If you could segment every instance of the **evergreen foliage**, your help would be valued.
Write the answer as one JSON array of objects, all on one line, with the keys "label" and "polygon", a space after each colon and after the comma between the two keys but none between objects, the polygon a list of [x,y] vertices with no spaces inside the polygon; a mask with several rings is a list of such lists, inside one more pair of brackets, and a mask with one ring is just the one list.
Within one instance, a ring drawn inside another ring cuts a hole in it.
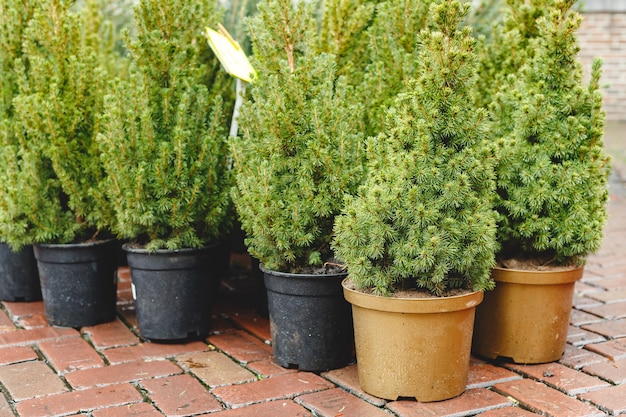
[{"label": "evergreen foliage", "polygon": [[380,0],[322,0],[320,4],[320,8],[317,12],[321,21],[319,29],[319,43],[318,48],[319,52],[327,52],[335,55],[337,63],[337,75],[346,77],[349,84],[356,87],[362,83],[365,72],[365,68],[370,62],[368,38],[368,31],[374,20],[376,6]]},{"label": "evergreen foliage", "polygon": [[216,1],[193,2],[180,0],[149,1],[142,0],[135,9],[136,38],[125,37],[132,63],[130,80],[117,80],[105,104],[103,133],[98,137],[102,158],[107,174],[108,196],[117,210],[113,230],[120,236],[135,240],[150,250],[200,247],[218,240],[227,229],[232,210],[229,194],[231,178],[228,168],[225,119],[222,107],[221,92],[232,87],[232,80],[225,77],[202,35],[205,26],[215,27],[222,15]]},{"label": "evergreen foliage", "polygon": [[546,0],[545,14],[536,20],[536,36],[528,43],[534,54],[520,69],[517,79],[510,89],[500,92],[497,97],[497,109],[494,113],[495,123],[502,125],[512,120],[512,129],[498,143],[498,183],[499,239],[502,245],[501,257],[539,257],[552,264],[583,264],[587,255],[598,249],[607,215],[609,161],[603,150],[603,137],[604,116],[599,80],[601,73],[601,62],[596,60],[593,65],[589,86],[582,85],[582,69],[577,57],[579,49],[575,35],[583,18],[572,9],[575,0]]},{"label": "evergreen foliage", "polygon": [[[10,91],[10,86],[3,85],[4,102],[3,109],[10,114],[11,120],[5,119],[2,130],[2,168],[0,172],[2,187],[0,210],[0,234],[15,250],[23,245],[37,242],[54,243],[67,243],[83,241],[106,233],[111,219],[112,211],[102,194],[101,183],[104,173],[98,161],[98,154],[94,139],[99,127],[98,117],[101,109],[106,82],[117,68],[118,56],[113,51],[115,41],[112,26],[102,18],[97,1],[86,1],[83,8],[73,9],[71,0],[42,0],[29,3],[5,1],[3,7],[9,16],[13,16],[17,36],[22,33],[21,51],[19,38],[14,39],[11,48],[18,53],[13,60],[2,61],[9,64],[8,82],[18,87],[17,91]],[[29,12],[33,16],[24,27]],[[9,106],[8,99],[10,95],[15,95]],[[9,44],[3,41],[3,50]]]},{"label": "evergreen foliage", "polygon": [[[510,89],[515,81],[519,70],[534,55],[533,42],[540,35],[536,22],[548,12],[553,5],[553,0],[534,0],[530,2],[523,0],[499,0],[492,6],[499,10],[501,17],[486,27],[482,26],[482,33],[479,37],[479,66],[478,70],[479,76],[477,89],[483,93],[477,95],[477,106],[489,106],[496,98],[498,92]],[[504,118],[499,125],[492,126],[501,134],[512,126],[512,121]]]},{"label": "evergreen foliage", "polygon": [[269,0],[258,3],[258,14],[250,20],[249,29],[254,55],[253,63],[259,79],[251,87],[252,98],[244,103],[239,121],[242,137],[231,139],[237,186],[232,190],[234,199],[250,253],[270,269],[287,272],[296,272],[309,265],[318,266],[332,257],[330,243],[334,218],[343,205],[343,195],[355,191],[362,178],[362,159],[360,126],[363,110],[346,78],[338,75],[338,55],[319,51],[322,41],[316,28],[315,13],[310,3],[285,0]]},{"label": "evergreen foliage", "polygon": [[482,290],[494,287],[490,275],[496,248],[496,215],[492,207],[492,196],[495,189],[493,161],[483,143],[486,136],[486,111],[473,105],[475,91],[477,58],[473,50],[475,43],[468,27],[460,26],[470,7],[455,0],[443,0],[431,6],[431,30],[422,30],[418,37],[417,78],[410,82],[408,91],[398,96],[394,105],[388,112],[384,132],[368,142],[368,176],[356,197],[349,198],[345,208],[336,221],[334,247],[338,258],[346,262],[352,280],[358,289],[371,289],[375,294],[388,295],[401,287],[410,286],[425,289],[436,295],[445,295],[450,289],[459,288]]},{"label": "evergreen foliage", "polygon": [[361,98],[366,104],[366,122],[365,131],[368,136],[380,133],[384,128],[386,111],[392,104],[398,94],[407,90],[409,81],[417,77],[418,54],[417,35],[422,30],[426,28],[430,6],[435,0],[388,0],[378,4],[372,23],[368,30],[367,36],[368,44],[368,56],[367,70],[362,84],[359,88]]}]

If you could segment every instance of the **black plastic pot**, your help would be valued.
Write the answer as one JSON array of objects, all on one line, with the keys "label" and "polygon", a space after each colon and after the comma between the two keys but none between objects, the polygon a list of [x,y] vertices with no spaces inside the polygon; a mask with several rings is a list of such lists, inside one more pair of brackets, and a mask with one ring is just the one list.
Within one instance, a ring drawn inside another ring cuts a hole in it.
[{"label": "black plastic pot", "polygon": [[10,247],[4,243],[0,243],[0,300],[13,302],[24,301],[41,301],[42,297],[36,259],[35,259],[32,246],[26,246],[18,252],[12,251]]},{"label": "black plastic pot", "polygon": [[49,323],[57,326],[78,328],[113,321],[116,316],[117,264],[119,257],[119,242],[114,240],[76,244],[34,244],[34,252],[37,262],[46,317]]},{"label": "black plastic pot", "polygon": [[131,273],[139,332],[143,338],[155,341],[166,341],[199,338],[207,336],[210,330],[212,299],[219,273],[219,249],[216,245],[198,249],[160,250],[149,253],[147,250],[124,245]]},{"label": "black plastic pot", "polygon": [[283,367],[311,371],[322,371],[346,366],[354,360],[354,335],[351,306],[344,298],[341,283],[347,274],[328,274],[324,275],[292,274],[267,270],[261,265],[267,290],[270,324],[275,363]]}]

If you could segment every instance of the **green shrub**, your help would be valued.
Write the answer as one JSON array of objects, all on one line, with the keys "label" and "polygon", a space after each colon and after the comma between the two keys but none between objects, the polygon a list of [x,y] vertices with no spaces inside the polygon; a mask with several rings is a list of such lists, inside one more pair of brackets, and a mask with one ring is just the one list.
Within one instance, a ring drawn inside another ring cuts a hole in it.
[{"label": "green shrub", "polygon": [[[17,90],[9,91],[11,86],[3,85],[3,112],[10,117],[3,120],[0,180],[2,184],[0,211],[0,235],[14,248],[34,242],[65,243],[82,241],[107,234],[112,215],[111,207],[102,194],[101,182],[104,176],[95,142],[106,84],[114,72],[122,66],[120,58],[114,51],[115,38],[112,25],[102,19],[98,3],[88,0],[83,8],[72,9],[72,1],[56,0],[42,0],[33,3],[3,2],[7,14],[18,27],[15,34],[22,33],[23,42],[19,51],[19,41],[15,41],[12,47],[17,53],[12,60],[3,60],[3,67],[8,64],[7,79],[11,85],[17,85]],[[7,48],[7,42],[3,41],[3,50]],[[28,21],[28,13],[32,13],[32,18]]]},{"label": "green shrub", "polygon": [[582,85],[582,69],[577,57],[579,49],[576,36],[582,17],[572,9],[575,2],[571,0],[549,0],[542,16],[536,20],[536,36],[528,43],[534,53],[520,69],[513,85],[496,96],[494,116],[497,125],[512,123],[508,132],[497,142],[499,163],[497,169],[497,208],[500,214],[498,236],[502,246],[500,257],[541,257],[545,263],[582,265],[588,255],[598,249],[602,239],[602,230],[607,218],[609,160],[604,151],[602,142],[604,118],[599,80],[601,72],[600,60],[594,62],[589,86]]},{"label": "green shrub", "polygon": [[423,288],[436,295],[445,295],[450,289],[461,288],[482,290],[494,287],[489,273],[494,263],[496,214],[492,207],[492,196],[495,189],[493,159],[483,143],[486,136],[486,111],[473,105],[475,91],[477,58],[473,49],[475,44],[468,27],[459,27],[470,6],[451,0],[445,0],[431,7],[431,30],[423,30],[416,39],[418,54],[416,78],[410,82],[408,91],[399,95],[387,114],[385,130],[368,142],[368,176],[357,197],[350,198],[343,212],[336,220],[334,246],[338,258],[346,262],[352,282],[360,289],[371,289],[375,294],[388,295],[400,288]]},{"label": "green shrub", "polygon": [[334,219],[343,205],[343,195],[355,191],[362,178],[362,140],[361,127],[363,107],[354,97],[354,90],[345,77],[339,76],[339,56],[319,50],[322,41],[316,27],[315,14],[311,4],[304,2],[293,3],[289,0],[271,0],[258,3],[258,14],[250,22],[250,34],[254,55],[253,63],[259,79],[250,87],[252,96],[243,106],[240,121],[242,137],[232,139],[233,158],[236,175],[236,186],[233,190],[233,197],[243,229],[247,234],[246,243],[251,254],[273,270],[295,272],[307,266],[318,266],[332,258],[330,243]]},{"label": "green shrub", "polygon": [[228,228],[232,213],[229,192],[231,184],[226,139],[228,123],[223,111],[221,93],[232,88],[232,80],[225,75],[202,35],[205,26],[215,27],[222,15],[217,2],[193,2],[182,0],[149,1],[143,0],[135,8],[135,37],[126,36],[126,43],[132,63],[129,80],[117,80],[106,100],[103,122],[103,132],[98,138],[103,163],[107,173],[107,195],[115,207],[114,231],[120,236],[146,246],[148,250],[190,248],[200,247],[219,240]]}]

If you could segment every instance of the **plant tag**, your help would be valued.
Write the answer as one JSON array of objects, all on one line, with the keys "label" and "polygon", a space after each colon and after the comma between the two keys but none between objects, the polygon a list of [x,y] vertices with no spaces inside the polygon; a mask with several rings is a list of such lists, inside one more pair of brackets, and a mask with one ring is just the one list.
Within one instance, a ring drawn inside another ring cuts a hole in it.
[{"label": "plant tag", "polygon": [[233,76],[247,82],[252,82],[256,75],[255,71],[248,59],[245,53],[237,41],[236,42],[221,24],[219,26],[219,32],[207,27],[206,27],[205,35],[211,48],[226,71]]}]

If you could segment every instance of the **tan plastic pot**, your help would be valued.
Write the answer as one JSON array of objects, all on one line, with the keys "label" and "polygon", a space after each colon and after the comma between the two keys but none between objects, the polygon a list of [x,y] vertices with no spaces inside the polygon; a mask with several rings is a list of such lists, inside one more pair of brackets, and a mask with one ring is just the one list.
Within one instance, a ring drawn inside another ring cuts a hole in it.
[{"label": "tan plastic pot", "polygon": [[582,277],[583,267],[564,271],[532,271],[498,268],[494,269],[492,275],[497,284],[495,290],[486,293],[483,303],[477,308],[473,345],[473,353],[492,359],[501,358],[509,359],[516,363],[532,364],[552,362],[561,359],[565,348],[575,282]]},{"label": "tan plastic pot", "polygon": [[401,397],[410,397],[422,402],[445,400],[459,395],[464,392],[467,381],[475,307],[482,301],[483,292],[475,292],[460,296],[436,298],[402,298],[373,296],[351,289],[344,279],[343,286],[345,299],[352,304],[358,374],[361,387],[367,393],[384,399],[395,400]]}]

